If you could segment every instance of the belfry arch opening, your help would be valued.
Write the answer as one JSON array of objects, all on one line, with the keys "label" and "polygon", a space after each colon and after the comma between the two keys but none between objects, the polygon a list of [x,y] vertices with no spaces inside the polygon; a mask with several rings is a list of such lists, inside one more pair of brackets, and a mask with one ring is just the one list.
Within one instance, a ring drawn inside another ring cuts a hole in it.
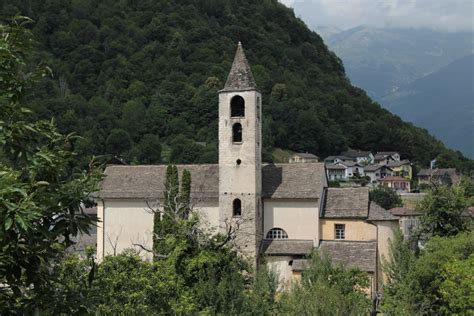
[{"label": "belfry arch opening", "polygon": [[232,141],[235,142],[239,143],[242,142],[242,125],[239,123],[234,123],[232,127]]},{"label": "belfry arch opening", "polygon": [[239,199],[234,199],[233,202],[233,215],[234,217],[239,216],[241,216],[242,212],[241,204],[241,200]]},{"label": "belfry arch opening", "polygon": [[241,96],[237,95],[231,99],[231,117],[245,117],[245,103],[244,99]]}]

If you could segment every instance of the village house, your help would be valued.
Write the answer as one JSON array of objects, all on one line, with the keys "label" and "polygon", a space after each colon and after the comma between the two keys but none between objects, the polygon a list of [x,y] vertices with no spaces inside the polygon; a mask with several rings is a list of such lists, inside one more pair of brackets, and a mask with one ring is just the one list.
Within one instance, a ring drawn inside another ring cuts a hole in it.
[{"label": "village house", "polygon": [[348,157],[340,155],[335,155],[337,156],[329,156],[324,159],[324,162],[327,164],[334,164],[340,162],[352,161],[354,160],[350,157]]},{"label": "village house", "polygon": [[434,169],[422,169],[418,172],[417,176],[419,184],[441,184],[448,185],[460,182],[461,174],[454,168],[438,168]]},{"label": "village house", "polygon": [[[369,188],[329,188],[324,163],[315,162],[271,164],[262,163],[262,97],[256,86],[253,76],[240,42],[225,87],[219,93],[219,116],[218,120],[219,156],[217,164],[190,165],[178,165],[179,174],[186,168],[192,174],[191,197],[194,211],[199,214],[202,227],[212,232],[226,233],[228,225],[238,225],[238,230],[234,241],[235,247],[257,267],[261,257],[265,255],[267,264],[276,270],[282,284],[288,283],[303,270],[305,257],[315,249],[326,248],[335,261],[367,271],[372,277],[372,294],[377,289],[382,279],[380,264],[381,257],[388,254],[388,243],[399,221],[387,211],[373,203],[369,202]],[[97,228],[97,256],[99,260],[106,255],[118,253],[128,248],[140,250],[144,259],[152,259],[152,254],[142,249],[151,249],[153,232],[153,209],[163,213],[164,186],[167,165],[108,165],[97,199],[97,216],[100,221]]]},{"label": "village house", "polygon": [[290,163],[302,163],[315,162],[319,162],[319,158],[315,155],[310,153],[296,153],[292,155],[289,160]]},{"label": "village house", "polygon": [[328,180],[333,181],[348,180],[353,177],[364,177],[364,166],[356,162],[350,161],[346,161],[342,162],[338,162],[334,164],[326,164],[326,171],[328,178]]},{"label": "village house", "polygon": [[412,178],[412,169],[411,162],[408,160],[397,160],[399,161],[393,160],[395,161],[390,161],[385,165],[388,167],[392,170],[392,174],[395,176],[398,176],[406,178],[406,179],[411,180]]},{"label": "village house", "polygon": [[364,168],[365,176],[369,177],[372,184],[376,184],[379,180],[384,178],[388,176],[392,176],[393,172],[393,170],[389,167],[385,165],[375,164],[371,164],[373,165],[369,165]]},{"label": "village house", "polygon": [[349,157],[351,160],[360,164],[366,164],[364,165],[370,164],[374,162],[374,155],[369,151],[363,151],[350,149],[346,151],[341,153],[341,156],[345,157]]},{"label": "village house", "polygon": [[398,152],[392,151],[388,151],[390,152],[377,152],[374,157],[374,163],[381,164],[388,164],[388,163],[396,161],[400,161],[400,155]]},{"label": "village house", "polygon": [[407,179],[403,177],[397,176],[387,176],[383,178],[378,180],[380,186],[386,187],[390,188],[399,193],[409,193],[410,191],[410,180]]}]

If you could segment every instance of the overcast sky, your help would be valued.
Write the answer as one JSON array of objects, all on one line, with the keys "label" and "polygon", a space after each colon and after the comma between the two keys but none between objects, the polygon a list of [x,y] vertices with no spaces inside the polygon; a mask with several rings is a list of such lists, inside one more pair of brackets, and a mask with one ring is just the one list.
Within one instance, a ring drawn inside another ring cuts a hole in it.
[{"label": "overcast sky", "polygon": [[284,4],[294,8],[295,14],[304,20],[310,28],[315,29],[319,26],[328,26],[346,29],[360,25],[428,28],[446,31],[473,30],[474,8],[474,0],[279,0]]}]

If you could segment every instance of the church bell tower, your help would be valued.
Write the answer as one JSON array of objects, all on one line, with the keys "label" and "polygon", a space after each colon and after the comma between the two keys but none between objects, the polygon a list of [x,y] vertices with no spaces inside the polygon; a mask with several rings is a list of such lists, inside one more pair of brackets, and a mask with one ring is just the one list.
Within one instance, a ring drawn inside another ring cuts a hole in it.
[{"label": "church bell tower", "polygon": [[235,241],[237,246],[242,253],[255,261],[257,257],[262,233],[262,210],[261,199],[262,185],[261,152],[262,141],[261,126],[261,95],[258,90],[242,46],[239,42],[233,63],[224,88],[219,93],[219,201],[220,223],[222,231],[230,224],[238,228]]}]

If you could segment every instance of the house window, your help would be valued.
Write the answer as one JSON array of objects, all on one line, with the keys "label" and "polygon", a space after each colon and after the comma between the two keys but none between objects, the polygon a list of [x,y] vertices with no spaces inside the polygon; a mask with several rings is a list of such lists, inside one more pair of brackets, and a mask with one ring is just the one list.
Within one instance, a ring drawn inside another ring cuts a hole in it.
[{"label": "house window", "polygon": [[233,215],[234,217],[241,216],[242,211],[241,208],[241,200],[239,199],[235,199],[233,202]]},{"label": "house window", "polygon": [[345,239],[345,224],[335,224],[335,239]]},{"label": "house window", "polygon": [[232,128],[232,136],[233,142],[242,142],[242,125],[239,123],[235,123]]},{"label": "house window", "polygon": [[245,102],[243,98],[241,96],[237,95],[231,99],[231,117],[244,117],[245,115]]},{"label": "house window", "polygon": [[288,239],[288,234],[283,229],[279,228],[273,228],[267,233],[266,238],[269,239]]}]

